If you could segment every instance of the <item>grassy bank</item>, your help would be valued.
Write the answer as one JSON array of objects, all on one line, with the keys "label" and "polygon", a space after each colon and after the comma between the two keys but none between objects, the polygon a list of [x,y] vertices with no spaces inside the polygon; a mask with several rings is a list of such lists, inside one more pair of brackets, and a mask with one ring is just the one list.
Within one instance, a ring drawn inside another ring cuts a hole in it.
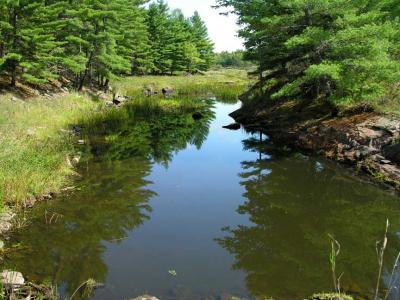
[{"label": "grassy bank", "polygon": [[0,96],[0,198],[3,204],[21,205],[27,199],[52,192],[56,192],[68,182],[68,178],[73,172],[67,161],[67,157],[74,153],[73,138],[69,132],[71,124],[76,124],[83,115],[87,116],[99,109],[99,104],[93,102],[87,98],[76,94],[67,94],[53,100],[47,100],[39,98],[26,101],[11,101],[11,95]]},{"label": "grassy bank", "polygon": [[[71,134],[72,125],[85,124],[85,133],[90,134],[96,125],[96,133],[99,125],[103,123],[109,126],[115,121],[115,127],[123,119],[127,117],[123,110],[112,108],[106,109],[104,102],[94,101],[83,95],[71,93],[62,95],[54,99],[47,99],[40,98],[34,99],[13,101],[10,94],[0,95],[0,194],[1,208],[5,205],[18,206],[31,198],[59,191],[64,187],[69,184],[74,171],[67,159],[77,153],[77,138]],[[129,105],[136,105],[142,109],[178,109],[191,107],[195,109],[197,105],[195,96],[212,94],[219,98],[234,99],[247,87],[247,77],[244,71],[231,70],[227,71],[210,72],[205,75],[190,76],[156,77],[134,77],[121,80],[114,84],[119,93],[134,96]],[[143,96],[143,89],[150,85],[156,89],[160,89],[167,86],[175,89],[174,99],[163,99],[160,95],[148,98]]]},{"label": "grassy bank", "polygon": [[169,87],[175,90],[175,96],[184,97],[205,96],[212,95],[219,99],[228,101],[235,99],[249,87],[249,79],[245,70],[225,69],[227,70],[209,71],[205,75],[187,76],[147,76],[126,78],[113,84],[115,88],[122,93],[132,96],[139,96],[143,95],[143,89],[150,88],[160,92],[162,88]]}]

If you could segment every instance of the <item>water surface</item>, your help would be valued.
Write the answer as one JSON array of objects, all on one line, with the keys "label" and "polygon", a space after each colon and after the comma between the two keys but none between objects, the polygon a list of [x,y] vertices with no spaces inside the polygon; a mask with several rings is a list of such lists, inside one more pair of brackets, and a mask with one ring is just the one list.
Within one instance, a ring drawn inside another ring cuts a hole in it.
[{"label": "water surface", "polygon": [[128,299],[146,293],[165,299],[228,299],[232,295],[246,299],[258,297],[273,297],[277,299],[301,299],[316,292],[333,290],[329,262],[330,241],[327,234],[333,234],[341,245],[341,253],[338,259],[338,274],[343,272],[342,287],[356,296],[369,297],[375,285],[377,271],[375,242],[382,237],[386,220],[390,218],[389,243],[385,263],[385,280],[387,284],[396,252],[400,247],[398,235],[400,206],[397,196],[389,191],[366,182],[337,164],[320,158],[284,151],[274,146],[266,137],[239,131],[227,131],[221,127],[232,122],[228,114],[240,105],[216,102],[203,111],[204,119],[194,121],[190,112],[179,113],[127,111],[129,121],[105,130],[104,141],[92,141],[92,158],[82,163],[76,191],[52,201],[40,204],[31,211],[32,223],[14,236],[12,241],[21,243],[21,250],[7,257],[7,267],[20,271],[30,280],[36,282],[52,282],[58,285],[63,297],[70,295],[83,282],[90,278],[105,284],[104,288],[97,290],[92,299]]}]

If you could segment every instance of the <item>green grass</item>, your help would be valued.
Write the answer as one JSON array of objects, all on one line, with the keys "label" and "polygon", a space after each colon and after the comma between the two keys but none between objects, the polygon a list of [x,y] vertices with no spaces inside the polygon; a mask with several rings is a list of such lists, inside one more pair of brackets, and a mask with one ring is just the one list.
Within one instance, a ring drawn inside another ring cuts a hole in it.
[{"label": "green grass", "polygon": [[[4,205],[13,206],[20,206],[27,199],[44,195],[54,192],[58,192],[69,183],[74,172],[69,163],[67,158],[75,154],[76,138],[65,132],[74,124],[85,124],[85,133],[90,134],[91,130],[98,131],[100,125],[117,127],[132,115],[127,114],[127,109],[119,110],[115,108],[108,109],[101,103],[78,94],[69,94],[56,99],[47,100],[41,98],[24,101],[11,101],[12,95],[0,95],[0,211]],[[220,99],[228,101],[236,101],[237,97],[248,87],[249,81],[245,71],[237,70],[227,70],[223,71],[210,71],[204,75],[188,76],[154,76],[125,78],[115,83],[115,88],[122,94],[131,95],[134,99],[129,105],[137,112],[142,112],[166,109],[197,109],[202,105],[198,98],[208,98],[212,95]],[[143,95],[143,91],[148,85],[160,91],[164,87],[173,87],[176,92],[173,99],[163,99],[162,95],[147,98]]]},{"label": "green grass", "polygon": [[74,138],[62,130],[68,130],[71,124],[76,124],[83,115],[89,115],[99,108],[99,104],[77,94],[72,94],[50,100],[38,99],[14,102],[10,100],[11,95],[0,95],[0,200],[2,204],[19,205],[26,199],[43,195],[52,192],[57,192],[68,183],[69,178],[73,171],[67,162],[67,156],[74,154]]},{"label": "green grass", "polygon": [[115,82],[114,87],[121,93],[136,97],[143,95],[144,88],[152,88],[159,92],[165,87],[172,87],[175,91],[175,97],[181,99],[187,97],[210,97],[214,96],[220,100],[231,101],[236,101],[238,96],[248,88],[249,84],[249,79],[245,70],[240,70],[229,69],[225,70],[210,71],[203,75],[187,76],[183,75],[179,76],[147,76],[126,78],[118,82]]}]

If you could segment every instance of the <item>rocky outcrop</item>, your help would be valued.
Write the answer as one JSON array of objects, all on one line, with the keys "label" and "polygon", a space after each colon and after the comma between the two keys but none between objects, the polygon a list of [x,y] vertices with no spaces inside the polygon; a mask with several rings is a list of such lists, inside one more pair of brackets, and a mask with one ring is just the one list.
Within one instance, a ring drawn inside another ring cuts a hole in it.
[{"label": "rocky outcrop", "polygon": [[379,114],[368,110],[354,110],[350,112],[344,112],[339,115],[335,109],[326,104],[318,106],[306,107],[294,102],[282,102],[270,107],[251,111],[245,108],[230,114],[235,120],[243,123],[249,131],[260,131],[270,136],[272,140],[292,147],[322,154],[329,158],[354,165],[365,171],[376,178],[400,189],[400,120],[393,116]]}]

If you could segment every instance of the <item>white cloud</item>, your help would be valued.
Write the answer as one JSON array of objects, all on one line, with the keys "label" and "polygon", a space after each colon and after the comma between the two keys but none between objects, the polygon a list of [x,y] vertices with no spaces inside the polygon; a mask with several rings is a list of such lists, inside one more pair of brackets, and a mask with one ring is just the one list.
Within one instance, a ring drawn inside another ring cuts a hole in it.
[{"label": "white cloud", "polygon": [[238,26],[236,23],[236,17],[232,15],[228,16],[224,16],[220,15],[218,10],[211,8],[215,4],[215,0],[165,0],[171,9],[175,9],[177,8],[181,9],[186,16],[191,16],[196,11],[198,11],[203,20],[206,22],[209,32],[210,37],[215,44],[215,50],[218,52],[227,50],[228,51],[233,51],[239,49],[243,49],[243,42],[237,35]]}]

